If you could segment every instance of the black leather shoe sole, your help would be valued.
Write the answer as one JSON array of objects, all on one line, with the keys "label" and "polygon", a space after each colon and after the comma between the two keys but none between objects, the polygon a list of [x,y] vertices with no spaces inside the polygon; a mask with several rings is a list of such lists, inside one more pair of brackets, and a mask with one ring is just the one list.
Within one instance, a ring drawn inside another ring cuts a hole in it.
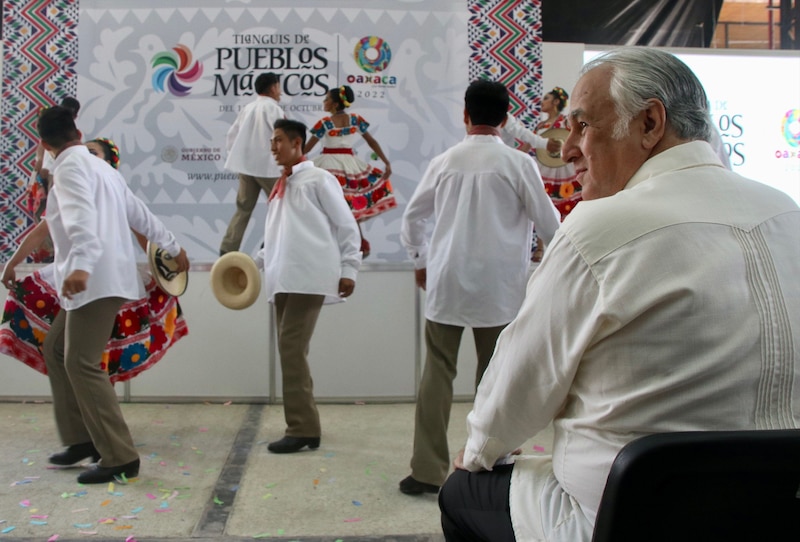
[{"label": "black leather shoe sole", "polygon": [[49,462],[54,465],[63,466],[71,466],[87,458],[91,457],[94,463],[100,459],[100,454],[96,449],[92,442],[79,444],[70,446],[65,451],[54,454],[49,457]]},{"label": "black leather shoe sole", "polygon": [[115,481],[115,477],[136,478],[138,474],[141,460],[137,459],[127,464],[115,467],[106,467],[96,466],[81,473],[77,478],[78,483],[85,484],[94,484],[111,482]]},{"label": "black leather shoe sole", "polygon": [[286,436],[279,440],[268,444],[267,448],[270,452],[277,453],[292,453],[297,452],[306,446],[310,449],[317,449],[320,444],[320,437],[294,437]]},{"label": "black leather shoe sole", "polygon": [[425,493],[438,493],[441,486],[439,486],[418,481],[411,476],[408,476],[399,483],[399,488],[402,493],[410,495],[419,495]]}]

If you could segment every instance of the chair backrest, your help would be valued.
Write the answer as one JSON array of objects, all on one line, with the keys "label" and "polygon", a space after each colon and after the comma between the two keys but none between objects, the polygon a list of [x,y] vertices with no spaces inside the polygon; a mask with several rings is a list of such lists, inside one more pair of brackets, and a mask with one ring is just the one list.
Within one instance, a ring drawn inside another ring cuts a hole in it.
[{"label": "chair backrest", "polygon": [[800,541],[800,429],[790,430],[683,432],[654,434],[632,441],[619,452],[610,471],[597,515],[592,542],[691,542],[736,541],[761,542]]}]

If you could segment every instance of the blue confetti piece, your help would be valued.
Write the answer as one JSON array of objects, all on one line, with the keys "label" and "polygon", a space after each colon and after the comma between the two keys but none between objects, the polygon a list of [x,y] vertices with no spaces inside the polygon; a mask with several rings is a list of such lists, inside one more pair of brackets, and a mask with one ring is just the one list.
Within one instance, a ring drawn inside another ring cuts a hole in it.
[{"label": "blue confetti piece", "polygon": [[130,512],[133,514],[137,514],[144,510],[144,507],[137,507]]},{"label": "blue confetti piece", "polygon": [[77,523],[73,524],[73,526],[79,529],[87,529],[92,527],[95,525],[92,523]]},{"label": "blue confetti piece", "polygon": [[5,534],[6,534],[14,530],[15,528],[14,526],[10,526],[0,531],[0,533]]},{"label": "blue confetti piece", "polygon": [[47,521],[35,520],[31,520],[30,523],[32,525],[42,526],[43,525],[47,525],[48,523]]},{"label": "blue confetti piece", "polygon": [[353,505],[358,506],[362,506],[362,503],[360,501],[354,500],[352,502]]},{"label": "blue confetti piece", "polygon": [[163,501],[160,506],[160,508],[164,509],[169,508],[169,503],[167,501]]}]

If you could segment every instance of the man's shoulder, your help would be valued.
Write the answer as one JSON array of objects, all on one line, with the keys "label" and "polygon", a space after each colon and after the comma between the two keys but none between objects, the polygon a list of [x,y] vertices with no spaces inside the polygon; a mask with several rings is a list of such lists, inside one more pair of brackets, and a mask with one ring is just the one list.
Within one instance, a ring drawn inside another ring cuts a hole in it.
[{"label": "man's shoulder", "polygon": [[622,245],[655,232],[668,233],[673,226],[689,227],[712,224],[744,230],[748,230],[784,213],[800,211],[787,195],[763,184],[721,168],[710,167],[690,173],[675,171],[652,179],[608,197],[579,203],[562,223],[561,230],[589,260],[597,260]]}]

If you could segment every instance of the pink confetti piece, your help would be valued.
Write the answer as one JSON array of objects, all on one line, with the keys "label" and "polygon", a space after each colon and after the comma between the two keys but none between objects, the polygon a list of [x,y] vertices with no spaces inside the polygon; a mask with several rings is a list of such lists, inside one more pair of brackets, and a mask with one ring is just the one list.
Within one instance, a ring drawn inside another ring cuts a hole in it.
[{"label": "pink confetti piece", "polygon": [[54,535],[53,535],[46,541],[49,542],[55,542],[59,539],[60,535],[56,534]]},{"label": "pink confetti piece", "polygon": [[534,451],[539,452],[545,452],[545,448],[541,446],[537,445],[534,445],[533,448]]},{"label": "pink confetti piece", "polygon": [[232,403],[232,401],[225,401],[227,402],[223,403],[223,406],[230,406]]},{"label": "pink confetti piece", "polygon": [[347,523],[353,523],[362,521],[362,519],[360,518],[352,518],[348,519],[345,519],[344,522]]},{"label": "pink confetti piece", "polygon": [[79,534],[88,535],[95,535],[99,532],[95,531],[79,531]]},{"label": "pink confetti piece", "polygon": [[49,516],[47,515],[30,515],[31,519],[48,519]]},{"label": "pink confetti piece", "polygon": [[200,427],[199,430],[199,432],[208,432],[209,430],[208,428],[204,427]]},{"label": "pink confetti piece", "polygon": [[152,500],[158,499],[157,498],[157,497],[151,493],[147,493],[146,496],[148,498]]},{"label": "pink confetti piece", "polygon": [[132,536],[130,536],[126,538],[125,542],[137,542],[135,538]]},{"label": "pink confetti piece", "polygon": [[169,508],[158,508],[153,511],[157,513],[165,512],[169,512],[173,511]]},{"label": "pink confetti piece", "polygon": [[97,521],[98,524],[111,524],[116,522],[116,518],[103,518]]},{"label": "pink confetti piece", "polygon": [[30,507],[31,505],[30,501],[28,500],[24,500],[19,503],[19,506],[26,508]]}]

